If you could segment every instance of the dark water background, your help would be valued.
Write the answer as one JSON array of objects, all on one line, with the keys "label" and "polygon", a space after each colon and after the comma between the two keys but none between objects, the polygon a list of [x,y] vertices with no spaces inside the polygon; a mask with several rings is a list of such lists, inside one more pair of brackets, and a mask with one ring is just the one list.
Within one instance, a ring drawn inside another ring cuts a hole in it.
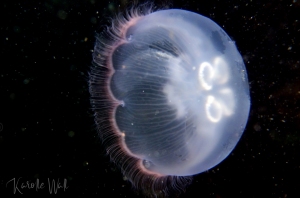
[{"label": "dark water background", "polygon": [[[0,197],[13,197],[21,194],[17,191],[14,195],[12,179],[31,183],[38,180],[45,185],[44,189],[21,189],[24,197],[49,197],[48,179],[63,182],[66,178],[68,190],[59,189],[54,197],[108,197],[143,197],[133,191],[130,184],[124,180],[119,170],[109,161],[97,136],[90,107],[87,81],[96,31],[101,31],[109,22],[109,18],[128,6],[131,1],[69,0],[48,0],[44,1],[1,1],[0,51]],[[209,17],[220,25],[235,41],[247,67],[252,103],[248,125],[239,143],[230,156],[215,168],[194,177],[193,183],[181,197],[254,197],[298,197],[300,186],[300,74],[300,0],[263,0],[199,1],[173,0],[169,7],[190,10]],[[165,4],[157,1],[158,5]]]}]

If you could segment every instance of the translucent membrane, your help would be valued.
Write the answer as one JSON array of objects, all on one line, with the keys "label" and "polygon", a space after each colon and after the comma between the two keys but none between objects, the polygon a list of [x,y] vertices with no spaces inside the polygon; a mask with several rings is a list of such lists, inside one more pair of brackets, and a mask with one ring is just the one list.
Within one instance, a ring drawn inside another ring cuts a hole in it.
[{"label": "translucent membrane", "polygon": [[188,11],[172,9],[154,12],[148,15],[139,17],[127,23],[128,27],[124,33],[124,41],[120,42],[113,50],[110,59],[113,71],[109,83],[109,88],[114,98],[121,103],[114,111],[114,118],[118,129],[124,139],[123,146],[134,156],[142,160],[144,168],[152,172],[167,175],[185,176],[197,174],[209,169],[221,162],[233,149],[239,140],[244,130],[249,115],[250,101],[247,74],[243,61],[234,43],[221,27],[208,18]]}]

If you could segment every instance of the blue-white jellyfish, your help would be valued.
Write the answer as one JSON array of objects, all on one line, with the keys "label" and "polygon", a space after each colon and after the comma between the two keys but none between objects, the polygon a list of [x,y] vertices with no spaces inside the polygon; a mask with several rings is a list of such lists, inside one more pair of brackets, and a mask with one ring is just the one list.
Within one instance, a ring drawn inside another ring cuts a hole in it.
[{"label": "blue-white jellyfish", "polygon": [[221,27],[208,18],[193,12],[175,9],[154,11],[143,6],[129,11],[123,16],[115,19],[105,35],[100,35],[97,39],[93,56],[94,64],[91,70],[90,83],[91,103],[95,113],[95,119],[102,139],[112,160],[120,167],[123,173],[134,186],[152,194],[166,194],[170,191],[183,189],[190,181],[190,176],[203,172],[217,165],[229,155],[241,137],[248,119],[250,105],[249,88],[246,70],[243,60],[234,43]]}]

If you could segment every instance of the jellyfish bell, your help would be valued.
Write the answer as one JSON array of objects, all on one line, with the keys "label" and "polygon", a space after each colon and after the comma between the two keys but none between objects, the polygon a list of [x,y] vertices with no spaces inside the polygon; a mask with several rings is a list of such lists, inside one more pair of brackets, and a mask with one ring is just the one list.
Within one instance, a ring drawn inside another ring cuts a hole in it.
[{"label": "jellyfish bell", "polygon": [[189,11],[174,9],[153,11],[144,5],[128,11],[123,17],[116,18],[106,33],[106,37],[98,37],[93,56],[93,64],[90,74],[90,90],[92,107],[95,113],[95,120],[100,135],[112,160],[119,166],[125,176],[137,189],[141,189],[147,194],[167,194],[171,191],[182,191],[191,181],[191,176],[207,170],[217,165],[229,155],[241,137],[247,122],[250,106],[250,101],[248,81],[244,63],[234,43],[221,27],[211,20],[201,15]]}]

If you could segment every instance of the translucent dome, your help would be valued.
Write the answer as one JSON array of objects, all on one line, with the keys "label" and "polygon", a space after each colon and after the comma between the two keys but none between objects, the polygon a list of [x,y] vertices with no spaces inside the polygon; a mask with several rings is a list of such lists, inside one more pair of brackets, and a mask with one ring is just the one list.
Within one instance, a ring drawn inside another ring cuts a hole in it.
[{"label": "translucent dome", "polygon": [[120,105],[114,110],[114,117],[116,125],[124,139],[123,146],[134,156],[142,160],[145,168],[150,171],[165,175],[185,176],[200,173],[211,168],[224,160],[233,149],[239,140],[244,130],[248,117],[250,105],[249,88],[246,70],[242,58],[233,42],[223,29],[211,20],[198,14],[182,10],[171,9],[155,12],[145,16],[139,17],[127,23],[128,27],[124,35],[125,40],[118,43],[113,50],[109,62],[112,66],[112,74],[108,84],[111,93],[116,100],[120,101]]}]

